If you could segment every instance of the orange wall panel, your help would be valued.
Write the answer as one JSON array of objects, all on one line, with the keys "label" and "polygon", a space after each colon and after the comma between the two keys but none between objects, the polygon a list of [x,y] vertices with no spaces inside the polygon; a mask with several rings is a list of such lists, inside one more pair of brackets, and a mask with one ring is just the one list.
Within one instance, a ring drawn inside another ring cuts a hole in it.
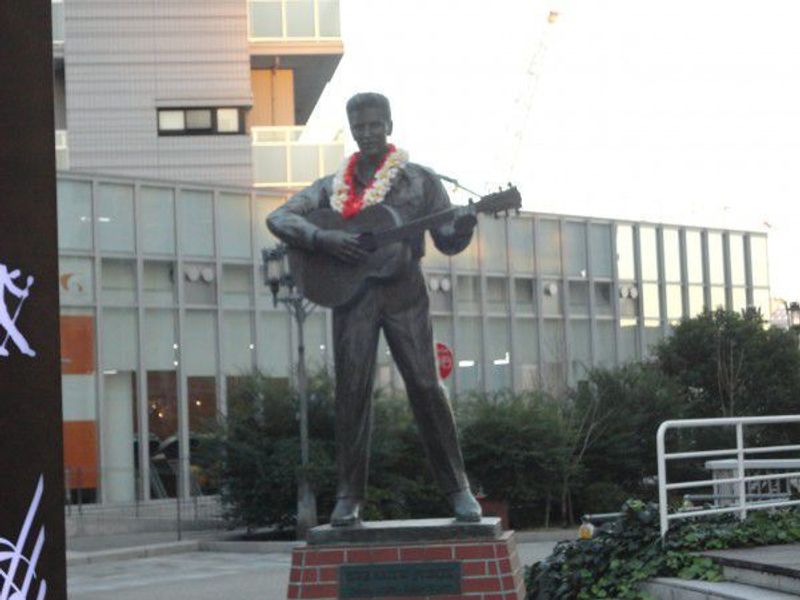
[{"label": "orange wall panel", "polygon": [[289,126],[294,125],[294,100],[293,71],[289,69],[251,69],[251,86],[253,97],[253,106],[249,114],[249,126]]},{"label": "orange wall panel", "polygon": [[91,374],[95,371],[94,342],[94,324],[92,316],[76,315],[61,315],[60,320],[61,348],[61,368],[63,374]]},{"label": "orange wall panel", "polygon": [[295,125],[295,115],[293,75],[293,71],[285,69],[283,70],[275,70],[273,73],[273,84],[272,88],[273,98],[273,125],[280,126],[288,126]]},{"label": "orange wall panel", "polygon": [[98,467],[97,460],[98,451],[97,444],[97,430],[95,421],[69,421],[63,423],[64,447],[64,466],[68,471],[67,488],[72,489],[82,488],[86,489],[96,488]]}]

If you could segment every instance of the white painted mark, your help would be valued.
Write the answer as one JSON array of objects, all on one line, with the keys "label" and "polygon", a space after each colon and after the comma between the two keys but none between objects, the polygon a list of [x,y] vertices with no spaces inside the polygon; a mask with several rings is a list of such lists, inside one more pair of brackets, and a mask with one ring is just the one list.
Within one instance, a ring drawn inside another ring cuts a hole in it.
[{"label": "white painted mark", "polygon": [[[35,570],[45,542],[45,530],[43,525],[39,530],[29,557],[24,554],[30,532],[43,495],[44,487],[44,478],[40,476],[33,499],[30,505],[16,542],[0,537],[0,582],[3,586],[0,590],[0,600],[27,600],[34,597],[28,595],[37,575]],[[38,591],[35,600],[44,600],[47,589],[46,581],[39,577]]]},{"label": "white painted mark", "polygon": [[[34,282],[34,276],[28,276],[26,288],[22,288],[16,285],[15,280],[21,275],[18,269],[9,271],[7,266],[0,262],[0,336],[5,329],[5,335],[0,346],[0,358],[10,356],[7,347],[9,339],[13,341],[21,353],[34,358],[37,354],[30,346],[25,338],[17,327],[16,323],[23,304],[30,294],[30,289]],[[19,299],[12,318],[5,299],[6,291]]]}]

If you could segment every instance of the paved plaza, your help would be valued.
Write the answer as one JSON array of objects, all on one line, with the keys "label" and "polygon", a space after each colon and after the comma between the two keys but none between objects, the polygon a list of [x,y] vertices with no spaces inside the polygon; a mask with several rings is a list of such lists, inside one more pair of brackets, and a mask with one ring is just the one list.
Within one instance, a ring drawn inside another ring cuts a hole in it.
[{"label": "paved plaza", "polygon": [[247,554],[220,552],[191,552],[157,557],[71,566],[68,571],[68,593],[70,600],[154,600],[159,599],[182,600],[218,600],[222,598],[276,600],[285,598],[291,557],[289,553]]},{"label": "paved plaza", "polygon": [[[258,553],[224,552],[188,552],[154,557],[69,565],[68,574],[68,590],[70,600],[159,600],[218,600],[225,597],[238,600],[285,600],[291,557],[290,551],[283,546],[278,551]],[[550,541],[524,541],[519,544],[520,559],[526,566],[548,555],[556,542]]]}]

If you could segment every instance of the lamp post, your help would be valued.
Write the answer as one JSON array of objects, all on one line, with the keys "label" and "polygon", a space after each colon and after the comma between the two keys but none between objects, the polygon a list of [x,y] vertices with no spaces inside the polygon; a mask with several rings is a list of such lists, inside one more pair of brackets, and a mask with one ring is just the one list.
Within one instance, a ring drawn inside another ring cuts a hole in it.
[{"label": "lamp post", "polygon": [[296,286],[289,269],[287,249],[283,243],[271,248],[262,250],[262,257],[265,268],[265,284],[269,286],[273,299],[273,305],[283,304],[294,319],[298,329],[298,343],[297,388],[300,405],[300,429],[301,469],[298,480],[297,531],[298,538],[305,539],[308,530],[317,524],[317,514],[316,499],[308,479],[309,450],[307,379],[305,363],[304,326],[306,318],[312,313],[316,306],[304,298]]},{"label": "lamp post", "polygon": [[787,324],[787,328],[792,331],[793,331],[798,340],[798,346],[800,346],[800,303],[793,301],[788,303],[784,300],[783,302],[786,314]]}]

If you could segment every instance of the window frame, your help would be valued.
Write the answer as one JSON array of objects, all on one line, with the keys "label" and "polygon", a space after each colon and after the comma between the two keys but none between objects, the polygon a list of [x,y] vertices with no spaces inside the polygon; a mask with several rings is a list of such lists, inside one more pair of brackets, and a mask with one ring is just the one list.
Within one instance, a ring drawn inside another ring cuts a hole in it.
[{"label": "window frame", "polygon": [[[240,106],[194,106],[190,107],[157,107],[156,124],[158,137],[203,136],[221,136],[242,135],[246,134],[245,121],[245,108]],[[218,110],[236,110],[238,117],[238,129],[235,131],[220,131],[219,126]],[[187,125],[187,113],[193,111],[203,111],[206,110],[210,112],[210,127],[206,128],[195,128],[189,129]],[[161,112],[181,112],[183,115],[183,129],[161,129]]]}]

